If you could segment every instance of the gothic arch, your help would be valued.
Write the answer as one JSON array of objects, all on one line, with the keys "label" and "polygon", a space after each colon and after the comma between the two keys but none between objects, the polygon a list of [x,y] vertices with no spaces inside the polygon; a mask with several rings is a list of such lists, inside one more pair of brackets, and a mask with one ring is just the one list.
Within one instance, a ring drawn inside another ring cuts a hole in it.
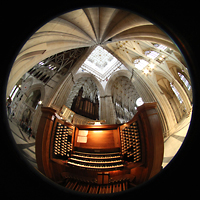
[{"label": "gothic arch", "polygon": [[118,71],[112,74],[110,78],[107,83],[105,90],[105,95],[109,96],[110,94],[111,96],[112,90],[111,92],[112,86],[114,82],[118,77],[123,76],[127,77],[129,80],[131,77],[131,73],[127,70],[121,70],[119,71]]},{"label": "gothic arch", "polygon": [[173,83],[174,82],[174,78],[171,73],[170,71],[170,74],[165,72],[165,71],[158,69],[159,70],[154,70],[152,74],[152,78],[153,84],[158,90],[161,94],[164,94],[162,89],[161,88],[158,83],[158,76],[159,78],[161,77],[165,79],[170,83]]},{"label": "gothic arch", "polygon": [[[185,112],[183,112],[184,108],[184,104],[185,103],[181,104],[170,86],[170,84],[171,82],[165,77],[159,74],[157,74],[156,77],[158,85],[160,89],[163,93],[163,94],[168,102],[168,106],[167,107],[167,102],[162,102],[162,106],[169,110],[170,112],[173,111],[172,117],[174,115],[176,119],[177,124],[181,119],[184,116]],[[175,82],[177,81],[172,81]]]},{"label": "gothic arch", "polygon": [[[102,7],[100,8],[91,8],[90,10],[80,9],[67,13],[52,20],[40,28],[26,43],[21,50],[16,59],[11,72],[7,92],[9,94],[17,80],[19,80],[21,76],[39,62],[50,56],[67,50],[84,47],[90,47],[97,44],[106,45],[107,41],[112,38],[113,41],[121,41],[127,39],[127,35],[130,40],[147,40],[158,43],[163,43],[176,51],[178,51],[177,47],[172,42],[169,37],[165,35],[162,31],[150,22],[143,18],[132,13],[128,14],[127,17],[122,17],[118,9],[111,8],[109,9]],[[110,17],[104,23],[100,23],[100,19],[104,17],[105,14]],[[102,10],[98,20],[95,20],[97,16],[95,10],[97,9]],[[100,30],[95,28],[98,27],[103,30],[102,34],[95,34]],[[69,19],[77,12],[77,17],[72,20]],[[87,11],[91,18],[90,21],[87,15]],[[121,19],[116,23],[115,18]],[[95,24],[91,23],[94,20]],[[137,33],[139,29],[140,34]]]},{"label": "gothic arch", "polygon": [[[32,129],[34,134],[36,134],[39,121],[41,114],[41,110],[39,105],[36,110],[32,109],[31,122]],[[40,85],[39,83],[37,84],[32,85],[30,89],[26,92],[26,96],[29,96],[33,91],[38,90],[40,91],[41,95],[40,100],[41,100],[43,105],[45,104],[45,100],[46,100],[45,96],[46,94],[44,85],[41,83]]]},{"label": "gothic arch", "polygon": [[[75,93],[71,95],[72,94],[70,94],[73,89],[73,86],[82,78],[90,79],[96,86],[99,93],[99,97],[104,96],[105,94],[104,90],[100,82],[99,81],[94,75],[87,73],[83,72],[85,73],[79,73],[75,74],[75,76],[74,77],[71,73],[72,77],[72,78],[69,84],[70,84],[70,87],[68,89],[68,93],[67,91],[68,95],[64,98],[66,99],[64,103],[67,107],[71,108],[71,106],[70,106],[73,101],[73,97]],[[102,112],[101,112],[103,108],[105,108],[104,102],[100,101],[103,99],[99,98],[99,118],[101,118],[101,116]]]},{"label": "gothic arch", "polygon": [[172,78],[170,70],[169,73],[168,73],[163,70],[158,69],[154,70],[154,75],[159,75],[165,78],[170,82],[173,82],[173,76]]},{"label": "gothic arch", "polygon": [[166,63],[169,69],[172,67],[170,66],[174,66],[173,65],[180,69],[181,70],[183,70],[185,66],[179,61],[171,60],[167,60]]},{"label": "gothic arch", "polygon": [[[189,91],[187,88],[184,83],[180,78],[178,74],[178,72],[184,76],[185,78],[189,83],[191,86],[191,82],[189,74],[186,67],[184,65],[171,61],[169,61],[168,63],[167,61],[168,67],[172,75],[173,79],[174,79],[172,83],[177,85],[177,86],[182,94],[181,94],[185,99],[184,103],[188,104],[187,98],[188,100],[189,98],[190,103],[192,103],[192,87]],[[189,107],[191,106],[189,105],[188,105]],[[187,105],[186,106],[187,108]]]},{"label": "gothic arch", "polygon": [[[179,73],[183,74],[190,84],[191,84],[191,82],[189,74],[186,67],[180,64],[180,66],[178,63],[171,61],[169,61],[167,62],[169,69],[175,78],[179,80],[177,72],[181,72]],[[174,69],[176,70],[173,70]]]},{"label": "gothic arch", "polygon": [[43,84],[35,84],[33,85],[32,85],[30,89],[26,92],[26,96],[29,96],[31,93],[32,92],[36,90],[40,90],[41,94],[41,98],[40,99],[41,101],[45,101],[45,88]]},{"label": "gothic arch", "polygon": [[104,96],[105,94],[105,92],[101,84],[97,78],[93,75],[88,73],[77,73],[74,77],[74,83],[80,79],[80,78],[85,77],[91,78],[96,85],[99,91],[100,96]]},{"label": "gothic arch", "polygon": [[[113,103],[112,96],[112,89],[114,84],[117,79],[121,77],[125,77],[133,84],[131,80],[131,73],[127,70],[121,70],[112,74],[108,82],[107,83],[105,90],[105,96],[104,100],[106,105],[106,113],[104,112],[106,120],[107,118],[107,123],[116,123],[117,121],[117,117],[115,111],[115,107]],[[111,119],[112,117],[112,121]]]}]

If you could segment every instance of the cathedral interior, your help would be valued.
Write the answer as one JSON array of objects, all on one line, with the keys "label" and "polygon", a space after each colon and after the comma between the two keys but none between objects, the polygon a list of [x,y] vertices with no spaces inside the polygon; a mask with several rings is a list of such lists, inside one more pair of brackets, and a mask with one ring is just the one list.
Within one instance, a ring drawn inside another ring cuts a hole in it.
[{"label": "cathedral interior", "polygon": [[[193,93],[187,65],[178,48],[164,32],[151,22],[136,14],[121,9],[105,7],[90,7],[72,11],[61,15],[50,21],[35,32],[27,41],[17,56],[10,73],[7,88],[7,112],[11,129],[15,130],[22,134],[34,155],[30,157],[26,152],[26,156],[34,167],[47,177],[63,187],[73,191],[91,194],[107,194],[121,192],[137,186],[150,179],[161,171],[169,162],[166,157],[169,145],[173,146],[172,137],[180,139],[182,135],[174,135],[181,130],[185,138],[191,117],[193,104]],[[30,127],[32,131],[29,139],[27,139]]]}]

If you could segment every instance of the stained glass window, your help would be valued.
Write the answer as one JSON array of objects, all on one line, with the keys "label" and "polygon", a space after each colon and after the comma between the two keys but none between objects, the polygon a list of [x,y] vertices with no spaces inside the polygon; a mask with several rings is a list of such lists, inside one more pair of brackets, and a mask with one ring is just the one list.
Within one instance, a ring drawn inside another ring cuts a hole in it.
[{"label": "stained glass window", "polygon": [[180,78],[183,82],[189,91],[191,88],[191,86],[187,80],[184,76],[183,74],[182,76],[182,74],[178,72],[178,74]]},{"label": "stained glass window", "polygon": [[183,101],[179,93],[175,87],[174,87],[172,83],[170,83],[170,85],[173,91],[177,97],[180,103],[184,102]]}]

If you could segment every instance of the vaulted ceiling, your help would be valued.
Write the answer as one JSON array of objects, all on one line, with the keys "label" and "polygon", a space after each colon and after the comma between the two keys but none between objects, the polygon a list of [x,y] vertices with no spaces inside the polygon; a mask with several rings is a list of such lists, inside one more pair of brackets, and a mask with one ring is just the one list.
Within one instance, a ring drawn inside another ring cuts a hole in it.
[{"label": "vaulted ceiling", "polygon": [[[57,53],[76,48],[85,47],[90,47],[100,45],[113,54],[126,62],[138,57],[139,56],[144,56],[144,50],[154,47],[151,42],[162,44],[178,52],[178,50],[168,36],[157,27],[145,19],[133,13],[113,8],[97,7],[93,7],[91,8],[86,8],[73,11],[60,16],[47,23],[42,27],[29,39],[21,50],[16,59],[10,74],[7,90],[7,94],[9,94],[15,84],[23,75],[27,71],[42,60]],[[119,42],[123,42],[122,47],[119,49]]]}]

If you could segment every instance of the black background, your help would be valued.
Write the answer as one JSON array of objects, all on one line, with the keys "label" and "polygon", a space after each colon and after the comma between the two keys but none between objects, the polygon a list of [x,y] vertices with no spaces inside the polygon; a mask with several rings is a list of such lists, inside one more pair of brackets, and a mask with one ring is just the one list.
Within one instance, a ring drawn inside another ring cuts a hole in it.
[{"label": "black background", "polygon": [[103,196],[103,199],[118,199],[159,198],[176,198],[187,197],[188,194],[191,199],[198,197],[199,183],[199,131],[199,113],[200,109],[198,103],[200,100],[199,90],[200,86],[199,51],[200,46],[199,31],[199,1],[182,1],[178,0],[170,1],[144,0],[136,1],[118,0],[114,1],[106,0],[95,0],[92,4],[87,0],[82,1],[78,0],[62,1],[52,1],[48,1],[47,3],[34,1],[24,2],[13,2],[1,3],[1,25],[1,41],[0,45],[1,49],[1,60],[0,65],[1,71],[0,75],[1,87],[1,102],[0,106],[1,122],[1,135],[0,139],[1,145],[0,163],[1,171],[0,177],[1,187],[1,196],[5,199],[34,199],[38,198],[53,199],[95,199],[102,198],[102,196],[91,196],[70,192],[50,181],[31,167],[18,151],[11,136],[10,131],[5,113],[6,86],[9,73],[15,58],[23,45],[34,32],[47,22],[52,19],[71,10],[83,7],[98,6],[107,6],[127,9],[141,15],[160,27],[171,37],[180,49],[188,64],[191,78],[194,97],[193,113],[192,120],[188,134],[181,148],[175,157],[161,173],[142,185],[123,193],[116,193],[115,195]]}]

